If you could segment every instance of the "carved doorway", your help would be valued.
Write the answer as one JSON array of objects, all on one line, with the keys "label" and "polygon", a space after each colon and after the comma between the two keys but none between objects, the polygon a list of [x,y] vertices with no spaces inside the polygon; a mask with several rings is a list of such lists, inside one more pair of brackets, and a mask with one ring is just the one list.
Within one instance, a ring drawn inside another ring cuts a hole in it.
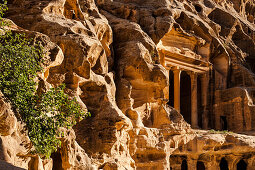
[{"label": "carved doorway", "polygon": [[185,158],[182,162],[181,166],[181,170],[188,170],[188,167],[186,159]]},{"label": "carved doorway", "polygon": [[221,130],[228,130],[228,125],[226,116],[220,116]]},{"label": "carved doorway", "polygon": [[243,159],[241,160],[237,163],[237,170],[247,170],[247,164]]},{"label": "carved doorway", "polygon": [[197,170],[205,170],[205,166],[203,162],[199,161],[197,163]]},{"label": "carved doorway", "polygon": [[224,158],[222,158],[220,162],[220,170],[229,170],[228,165],[228,163],[226,159]]},{"label": "carved doorway", "polygon": [[53,161],[53,169],[56,170],[64,170],[62,166],[62,160],[60,151],[59,150],[56,152],[52,153],[51,157]]}]

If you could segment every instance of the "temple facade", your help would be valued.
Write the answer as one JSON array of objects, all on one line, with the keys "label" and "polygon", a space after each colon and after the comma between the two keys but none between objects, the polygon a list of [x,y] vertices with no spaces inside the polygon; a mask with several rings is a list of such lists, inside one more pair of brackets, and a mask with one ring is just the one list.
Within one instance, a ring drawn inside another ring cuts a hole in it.
[{"label": "temple facade", "polygon": [[[190,35],[175,25],[174,25],[172,29],[163,37],[157,45],[157,49],[159,52],[159,59],[161,64],[167,69],[169,78],[169,85],[168,104],[173,107],[181,113],[186,121],[190,124],[192,128],[199,129],[206,129],[227,130],[237,132],[246,131],[250,131],[254,129],[253,124],[252,126],[254,107],[253,103],[254,97],[254,88],[252,88],[254,83],[250,82],[253,79],[247,76],[247,80],[238,80],[242,77],[245,77],[245,71],[240,69],[237,65],[236,71],[232,65],[232,70],[229,69],[229,59],[226,52],[224,52],[217,54],[210,54],[210,44]],[[229,75],[230,71],[235,72],[239,72],[239,74],[235,74],[235,77]],[[231,84],[231,82],[235,82],[235,84]]]},{"label": "temple facade", "polygon": [[157,47],[160,55],[160,61],[163,66],[168,70],[170,86],[169,87],[169,105],[172,106],[182,114],[187,122],[191,124],[192,128],[202,128],[207,129],[208,125],[206,118],[207,116],[206,108],[207,102],[207,94],[209,79],[209,72],[211,68],[211,64],[208,60],[208,58],[197,54],[192,51],[199,44],[203,43],[193,37],[189,37],[182,32],[178,32],[177,29],[173,29],[164,37],[163,37]]}]

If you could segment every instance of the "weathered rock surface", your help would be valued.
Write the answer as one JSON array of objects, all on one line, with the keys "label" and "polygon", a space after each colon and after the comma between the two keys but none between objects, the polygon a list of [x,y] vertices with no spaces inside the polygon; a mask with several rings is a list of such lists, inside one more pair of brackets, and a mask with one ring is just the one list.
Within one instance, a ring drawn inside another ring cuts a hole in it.
[{"label": "weathered rock surface", "polygon": [[[1,159],[15,166],[27,169],[135,169],[179,169],[186,164],[191,169],[196,169],[196,166],[203,166],[207,169],[218,169],[223,159],[228,162],[229,169],[234,169],[242,159],[250,170],[255,166],[255,139],[253,135],[255,116],[254,103],[255,72],[254,17],[254,2],[250,0],[240,1],[220,0],[199,0],[193,1],[181,0],[45,0],[10,0],[8,5],[9,9],[5,16],[16,24],[12,26],[14,31],[20,31],[40,42],[46,51],[46,61],[43,72],[39,77],[38,92],[47,90],[50,86],[55,87],[64,82],[67,86],[66,92],[71,96],[77,98],[80,105],[91,113],[91,117],[78,123],[73,129],[67,130],[63,129],[64,135],[61,148],[53,154],[50,160],[43,160],[37,155],[27,155],[29,148],[29,140],[21,124],[14,115],[9,104],[0,97],[0,137],[2,141]],[[173,109],[173,99],[178,94],[176,88],[171,91],[171,87],[176,87],[177,76],[173,82],[173,70],[179,70],[180,87],[180,109],[175,98]],[[250,135],[242,135],[226,132],[192,130],[188,122],[195,128],[226,130],[245,133]],[[201,91],[193,93],[195,88]],[[197,118],[192,114],[197,112]]]}]

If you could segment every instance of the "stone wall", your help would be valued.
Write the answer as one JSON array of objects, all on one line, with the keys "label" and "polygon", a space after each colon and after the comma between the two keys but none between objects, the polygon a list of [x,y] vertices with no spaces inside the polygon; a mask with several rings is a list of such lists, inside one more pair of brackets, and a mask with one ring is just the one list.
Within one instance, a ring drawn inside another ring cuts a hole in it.
[{"label": "stone wall", "polygon": [[[76,126],[69,130],[63,129],[64,135],[61,147],[48,161],[38,155],[27,154],[29,150],[29,140],[21,122],[16,120],[8,104],[0,101],[0,121],[2,145],[2,154],[0,159],[21,168],[30,169],[97,169],[132,169],[145,170],[180,169],[186,164],[189,169],[194,169],[198,166],[206,169],[215,170],[227,163],[228,169],[235,169],[240,160],[249,170],[254,167],[255,138],[253,136],[255,118],[254,113],[255,84],[254,69],[255,54],[254,33],[254,2],[250,0],[199,0],[193,1],[181,0],[45,0],[9,0],[6,17],[14,22],[11,27],[16,31],[20,31],[32,36],[37,41],[41,41],[46,51],[46,57],[49,61],[40,75],[40,88],[56,87],[62,83],[66,84],[66,92],[72,97],[76,97],[81,106],[91,113],[91,117],[81,121]],[[188,100],[182,100],[181,96],[185,90],[189,91],[185,96]],[[185,110],[189,116],[191,126],[186,121]],[[174,103],[167,104],[170,97]],[[232,132],[245,133],[247,135],[240,135]],[[216,129],[208,131],[197,129],[208,129]],[[220,131],[214,130],[229,130],[234,132]]]}]

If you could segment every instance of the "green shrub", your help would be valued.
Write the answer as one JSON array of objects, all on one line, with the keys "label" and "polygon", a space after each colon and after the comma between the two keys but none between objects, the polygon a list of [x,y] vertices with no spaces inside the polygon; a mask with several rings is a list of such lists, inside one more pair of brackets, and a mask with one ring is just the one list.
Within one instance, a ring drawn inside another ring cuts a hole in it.
[{"label": "green shrub", "polygon": [[210,133],[215,134],[232,134],[233,132],[232,131],[224,130],[223,131],[211,129],[212,130],[207,131]]},{"label": "green shrub", "polygon": [[[59,128],[63,127],[68,128],[76,124],[76,121],[81,119],[88,115],[88,114],[83,111],[75,99],[70,99],[64,92],[64,84],[57,88],[53,88],[39,95],[36,92],[37,85],[34,80],[36,79],[38,72],[42,71],[41,63],[43,62],[43,50],[41,46],[25,38],[25,35],[10,32],[5,30],[5,34],[0,35],[0,90],[11,104],[13,109],[18,117],[26,124],[28,135],[35,149],[34,152],[35,152],[43,156],[50,157],[51,153],[57,150],[60,145],[60,141],[58,138],[60,135]],[[7,6],[0,4],[0,15],[2,16]],[[1,29],[5,25],[2,18],[0,16],[1,24]]]}]

